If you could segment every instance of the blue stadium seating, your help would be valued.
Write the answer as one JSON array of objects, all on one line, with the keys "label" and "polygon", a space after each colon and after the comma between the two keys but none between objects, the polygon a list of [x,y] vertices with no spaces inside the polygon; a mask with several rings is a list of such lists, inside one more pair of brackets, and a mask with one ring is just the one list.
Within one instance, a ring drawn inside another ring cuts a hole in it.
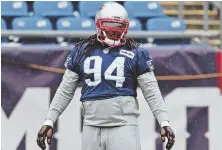
[{"label": "blue stadium seating", "polygon": [[161,6],[159,2],[155,2],[141,1],[140,2],[134,1],[126,1],[128,2],[124,2],[124,6],[128,12],[129,17],[132,18],[148,18],[164,16],[164,14]]},{"label": "blue stadium seating", "polygon": [[53,16],[57,17],[66,16],[73,16],[73,10],[74,12],[72,4],[70,1],[35,1],[33,5],[34,13],[37,16]]},{"label": "blue stadium seating", "polygon": [[[95,31],[95,23],[93,19],[95,17],[97,10],[107,1],[82,1],[78,2],[62,1],[36,1],[32,2],[8,1],[2,1],[2,16],[4,20],[2,20],[2,30],[8,29],[19,30],[82,30]],[[122,3],[128,12],[130,20],[129,31],[141,31],[145,30],[150,31],[185,31],[186,27],[182,19],[175,18],[171,18],[165,15],[163,11],[162,7],[159,2],[139,1],[127,1]],[[180,39],[154,39],[154,43],[161,44],[181,43]],[[64,41],[73,42],[80,40],[74,38],[64,38],[63,42]],[[49,41],[50,37],[43,37],[38,39],[38,41],[45,43],[44,38]],[[146,37],[145,39],[135,39],[142,43],[147,42]],[[51,40],[55,43],[61,42],[55,38]],[[21,37],[20,40],[27,39],[29,43],[30,38]],[[189,43],[191,39],[182,39],[184,43],[184,40]],[[33,38],[31,42],[35,43],[37,38]]]},{"label": "blue stadium seating", "polygon": [[178,18],[165,17],[163,18],[153,18],[147,21],[146,25],[147,29],[147,30],[152,31],[185,31],[186,29],[186,27],[183,21],[184,20],[182,20]]},{"label": "blue stadium seating", "polygon": [[56,26],[58,30],[95,30],[95,24],[93,20],[91,19],[78,18],[70,17],[63,17],[65,18],[61,18],[57,21]]},{"label": "blue stadium seating", "polygon": [[130,19],[129,26],[129,31],[141,31],[142,30],[142,26],[141,22],[137,19]]},{"label": "blue stadium seating", "polygon": [[15,18],[12,22],[12,29],[17,30],[52,30],[52,25],[50,21],[48,20],[50,19],[39,17],[18,17],[20,18]]},{"label": "blue stadium seating", "polygon": [[87,18],[89,17],[93,17],[95,16],[97,11],[104,3],[104,1],[80,1],[79,4],[79,10],[81,17]]},{"label": "blue stadium seating", "polygon": [[7,28],[7,26],[5,20],[1,18],[1,30],[6,30]]},{"label": "blue stadium seating", "polygon": [[[146,24],[147,30],[150,31],[173,31],[171,32],[178,31],[185,31],[186,29],[186,27],[183,21],[184,20],[182,20],[178,18],[165,17],[163,18],[153,18],[149,20],[148,21]],[[154,39],[153,43],[154,43],[158,45],[163,45],[180,44],[190,44],[190,39],[188,38],[175,38],[171,39]]]},{"label": "blue stadium seating", "polygon": [[[49,19],[41,17],[22,17],[18,18],[15,18],[12,22],[12,29],[17,30],[44,30],[42,31],[48,30],[52,30],[52,25]],[[57,43],[55,38],[45,37],[35,38],[37,37],[30,38],[32,37],[19,37],[19,42],[25,44],[51,44],[49,45]]]},{"label": "blue stadium seating", "polygon": [[[1,18],[1,30],[6,30],[7,28],[7,26],[5,20]],[[6,43],[8,41],[6,37],[2,37],[1,35],[1,43]]]},{"label": "blue stadium seating", "polygon": [[28,10],[27,3],[23,1],[2,1],[1,4],[1,16],[5,17],[9,17],[24,16],[28,15]]}]

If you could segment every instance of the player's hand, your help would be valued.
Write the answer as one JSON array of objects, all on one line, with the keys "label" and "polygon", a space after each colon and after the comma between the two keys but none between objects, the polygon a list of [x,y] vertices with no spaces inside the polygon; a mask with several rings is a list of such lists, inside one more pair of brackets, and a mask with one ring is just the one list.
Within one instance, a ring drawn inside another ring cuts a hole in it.
[{"label": "player's hand", "polygon": [[50,146],[52,140],[53,130],[53,128],[52,127],[47,125],[43,125],[39,132],[38,131],[37,139],[37,143],[39,147],[43,150],[47,149],[46,148],[45,140],[47,137],[47,142]]},{"label": "player's hand", "polygon": [[175,142],[175,135],[172,129],[170,128],[172,127],[166,126],[165,126],[161,128],[161,138],[162,142],[165,142],[166,138],[168,139],[167,146],[166,144],[166,149],[169,150],[172,148]]}]

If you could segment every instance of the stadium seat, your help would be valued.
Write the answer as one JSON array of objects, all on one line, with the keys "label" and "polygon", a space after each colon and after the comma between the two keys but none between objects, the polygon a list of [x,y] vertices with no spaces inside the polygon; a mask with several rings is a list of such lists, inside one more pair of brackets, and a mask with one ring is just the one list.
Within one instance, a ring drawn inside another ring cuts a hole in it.
[{"label": "stadium seat", "polygon": [[134,1],[126,1],[128,2],[124,2],[124,6],[128,12],[129,17],[132,18],[149,18],[156,17],[165,16],[162,9],[161,4],[160,6],[159,2],[155,2],[141,1],[140,2]]},{"label": "stadium seat", "polygon": [[102,1],[80,1],[79,4],[79,9],[81,17],[87,18],[90,17],[95,17],[97,10],[106,2]]},{"label": "stadium seat", "polygon": [[28,10],[27,3],[24,1],[2,1],[1,4],[1,16],[6,17],[22,16],[24,16],[28,15]]},{"label": "stadium seat", "polygon": [[[184,20],[182,20],[178,18],[174,18],[166,17],[164,18],[153,18],[149,20],[148,21],[146,24],[147,30],[150,31],[173,31],[171,32],[180,31],[186,31],[186,27],[183,21]],[[157,38],[152,42],[158,45],[163,45],[180,44],[188,44],[190,43],[190,39],[188,38],[178,38],[168,39],[170,38],[162,39],[157,39]]]},{"label": "stadium seat", "polygon": [[58,19],[57,23],[56,24],[56,28],[59,30],[95,30],[95,24],[93,20],[91,19],[78,18],[70,17],[66,17]]},{"label": "stadium seat", "polygon": [[[1,18],[1,30],[6,30],[7,28],[7,26],[5,20]],[[7,38],[5,37],[1,37],[1,43],[6,43],[7,42]]]},{"label": "stadium seat", "polygon": [[39,17],[18,17],[20,18],[15,18],[12,22],[12,29],[17,30],[52,30],[52,25],[50,21],[48,20],[50,19]]},{"label": "stadium seat", "polygon": [[[18,18],[15,18],[12,22],[12,29],[15,30],[41,30],[45,31],[48,30],[52,30],[52,25],[49,19],[40,17],[22,17]],[[53,44],[56,42],[55,38],[43,37],[39,38],[35,37],[18,37],[20,43],[27,44],[40,44],[44,43],[44,44],[48,43]]]},{"label": "stadium seat", "polygon": [[47,16],[51,17],[50,16],[54,17],[69,16],[73,16],[73,10],[74,12],[72,4],[70,1],[35,1],[33,4],[34,14],[37,16]]},{"label": "stadium seat", "polygon": [[183,21],[184,20],[182,20],[178,18],[165,17],[163,18],[153,18],[148,20],[146,24],[146,26],[147,30],[152,31],[185,31],[186,29],[186,27]]},{"label": "stadium seat", "polygon": [[129,31],[141,31],[142,30],[142,26],[141,22],[137,19],[130,19],[129,24]]},{"label": "stadium seat", "polygon": [[7,28],[7,26],[5,20],[1,18],[1,30],[6,30]]},{"label": "stadium seat", "polygon": [[[130,32],[131,31],[142,31],[142,26],[141,22],[137,19],[128,19],[130,20],[129,23],[129,34]],[[145,39],[143,38],[134,38],[135,41],[139,43],[146,43],[146,41],[147,43],[146,38]]]}]

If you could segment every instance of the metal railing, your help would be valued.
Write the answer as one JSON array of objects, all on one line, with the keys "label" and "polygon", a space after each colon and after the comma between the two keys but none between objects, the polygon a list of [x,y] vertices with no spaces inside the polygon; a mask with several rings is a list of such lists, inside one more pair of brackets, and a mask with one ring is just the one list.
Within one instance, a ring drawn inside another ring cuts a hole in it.
[{"label": "metal railing", "polygon": [[[130,31],[127,35],[127,37],[140,38],[156,38],[160,39],[175,38],[183,38],[202,37],[212,37],[219,36],[220,34],[220,32],[214,31],[189,31],[181,32],[163,31],[159,32],[147,31]],[[97,32],[91,31],[81,31],[77,30],[69,31],[56,31],[51,30],[39,31],[28,30],[24,31],[14,30],[4,30],[6,31],[2,31],[1,36],[4,37],[14,36],[31,37],[59,37],[74,38],[72,37],[79,38],[85,38],[90,36],[96,33]]]},{"label": "metal railing", "polygon": [[[203,19],[203,29],[204,31],[208,31],[209,29],[209,17],[208,13],[209,9],[209,5],[210,3],[212,4],[219,10],[220,14],[220,19],[219,17],[220,23],[220,31],[219,29],[220,35],[220,42],[221,40],[220,48],[222,51],[222,2],[211,1],[207,2],[209,1],[205,1],[202,3],[203,7],[203,12],[204,10]],[[179,1],[178,8],[178,17],[182,19],[184,19],[184,16],[182,12],[183,12],[184,7],[184,3],[183,1]],[[207,39],[203,40],[206,41],[206,40]]]}]

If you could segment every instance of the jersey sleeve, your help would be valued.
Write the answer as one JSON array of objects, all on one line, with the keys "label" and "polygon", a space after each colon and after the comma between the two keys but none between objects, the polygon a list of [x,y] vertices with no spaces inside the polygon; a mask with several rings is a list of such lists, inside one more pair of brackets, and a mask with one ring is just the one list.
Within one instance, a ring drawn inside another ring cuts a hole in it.
[{"label": "jersey sleeve", "polygon": [[77,51],[75,47],[71,50],[71,51],[69,55],[68,55],[64,65],[66,68],[78,74],[79,74],[79,69],[80,67],[78,61],[79,56],[79,52]]},{"label": "jersey sleeve", "polygon": [[153,60],[152,59],[148,51],[149,50],[144,49],[140,49],[142,48],[138,49],[137,56],[137,76],[139,76],[147,72],[150,72],[154,70]]}]

